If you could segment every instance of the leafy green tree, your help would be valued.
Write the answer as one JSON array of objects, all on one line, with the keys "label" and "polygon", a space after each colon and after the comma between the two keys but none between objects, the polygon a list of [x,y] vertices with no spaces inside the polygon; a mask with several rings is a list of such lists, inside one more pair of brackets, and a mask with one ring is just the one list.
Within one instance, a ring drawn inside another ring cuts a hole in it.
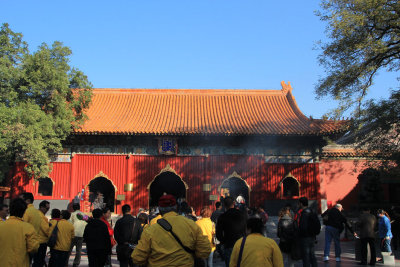
[{"label": "leafy green tree", "polygon": [[[379,154],[388,159],[396,159],[400,150],[399,146],[400,120],[398,80],[394,80],[393,85],[398,88],[393,91],[389,99],[377,101],[365,101],[369,89],[379,71],[398,72],[400,67],[400,2],[396,0],[322,0],[321,9],[317,14],[328,25],[326,30],[329,38],[327,42],[321,44],[322,52],[319,58],[320,64],[326,68],[326,76],[321,79],[316,87],[316,93],[319,98],[329,96],[340,102],[334,113],[339,117],[346,111],[351,111],[354,116],[354,129],[364,129],[357,135],[359,147],[370,150],[378,149],[383,153]],[[389,88],[381,88],[381,90],[389,90]],[[365,129],[369,130],[367,135]]]},{"label": "leafy green tree", "polygon": [[68,61],[72,51],[60,42],[54,42],[51,47],[44,43],[34,52],[29,52],[27,43],[22,40],[22,34],[13,32],[7,24],[3,24],[0,30],[0,181],[4,178],[15,163],[19,161],[26,162],[26,171],[35,178],[46,177],[51,170],[50,155],[62,151],[61,142],[70,134],[74,127],[79,127],[85,119],[84,111],[90,103],[92,86],[87,77],[83,72],[70,66]]}]

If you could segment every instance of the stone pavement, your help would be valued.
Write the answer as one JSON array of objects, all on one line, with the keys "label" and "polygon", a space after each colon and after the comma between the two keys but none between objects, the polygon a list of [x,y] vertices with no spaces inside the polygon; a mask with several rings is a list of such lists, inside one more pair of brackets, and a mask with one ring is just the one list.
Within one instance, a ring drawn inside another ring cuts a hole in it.
[{"label": "stone pavement", "polygon": [[[334,257],[334,246],[332,242],[331,246],[330,261],[326,263],[322,261],[323,256],[324,244],[324,226],[318,238],[318,242],[316,246],[316,254],[318,262],[318,266],[325,267],[341,267],[360,266],[356,260],[355,262],[355,253],[354,248],[355,244],[354,240],[347,241],[345,242],[341,242],[342,254],[342,261],[337,263]],[[279,242],[276,236],[277,217],[273,217],[271,216],[267,225],[268,233],[267,235],[272,238]],[[225,266],[223,262],[220,258],[214,258],[214,267],[223,267]],[[88,266],[87,254],[83,253],[82,258],[80,266]],[[112,266],[119,266],[119,263],[115,254],[115,247],[114,249],[114,253],[112,256]],[[400,266],[400,251],[395,251],[396,266]],[[72,266],[73,256],[74,258],[74,251],[70,258],[68,266]],[[298,267],[302,266],[301,260],[294,266]],[[377,263],[376,267],[377,266],[383,266],[385,265]]]}]

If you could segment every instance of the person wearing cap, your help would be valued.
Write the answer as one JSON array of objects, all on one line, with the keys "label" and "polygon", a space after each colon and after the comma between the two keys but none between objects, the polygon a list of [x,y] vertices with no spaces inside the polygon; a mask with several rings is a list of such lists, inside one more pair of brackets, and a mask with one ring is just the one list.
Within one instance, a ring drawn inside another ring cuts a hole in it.
[{"label": "person wearing cap", "polygon": [[324,256],[323,260],[326,262],[329,261],[330,244],[332,240],[334,241],[336,262],[340,262],[341,260],[340,234],[346,226],[352,234],[356,236],[356,235],[351,227],[348,223],[346,218],[342,213],[343,208],[341,204],[337,203],[333,208],[329,209],[322,214],[321,217],[324,218],[324,224],[326,225],[325,232],[325,243]]},{"label": "person wearing cap", "polygon": [[160,213],[165,220],[172,226],[172,232],[179,238],[183,245],[194,251],[194,255],[186,251],[171,234],[158,223],[151,225],[144,229],[140,240],[133,252],[131,256],[135,264],[140,265],[146,265],[147,267],[156,266],[193,266],[195,257],[204,259],[208,257],[211,252],[211,245],[207,237],[203,233],[200,227],[193,221],[182,216],[178,215],[176,201],[175,197],[171,195],[164,195],[160,197],[158,204]]}]

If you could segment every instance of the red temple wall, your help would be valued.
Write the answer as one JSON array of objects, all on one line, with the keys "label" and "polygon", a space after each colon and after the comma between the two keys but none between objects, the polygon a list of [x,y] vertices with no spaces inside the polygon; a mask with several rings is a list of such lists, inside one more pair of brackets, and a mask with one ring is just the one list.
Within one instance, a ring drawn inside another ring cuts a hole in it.
[{"label": "red temple wall", "polygon": [[[319,189],[320,179],[319,164],[281,164],[265,163],[263,156],[222,155],[218,156],[179,156],[113,155],[83,154],[76,154],[68,163],[53,163],[53,169],[49,176],[54,181],[53,196],[38,196],[37,191],[38,183],[34,183],[32,179],[28,179],[23,171],[23,164],[18,164],[10,182],[13,197],[24,191],[34,192],[35,199],[67,199],[71,200],[97,175],[101,172],[110,179],[116,188],[116,194],[125,194],[126,199],[119,204],[118,208],[125,204],[132,204],[135,209],[148,206],[148,192],[147,187],[166,165],[170,165],[188,186],[187,195],[188,204],[195,206],[197,212],[203,205],[212,205],[213,201],[208,200],[210,195],[219,195],[218,188],[221,184],[227,178],[235,171],[247,182],[251,189],[250,196],[250,206],[262,205],[266,199],[282,199],[282,191],[279,185],[283,178],[290,173],[300,182],[300,196],[305,196],[311,199],[320,199]],[[133,183],[134,188],[133,192],[124,192],[124,185],[128,183]],[[203,191],[203,184],[211,184],[211,192]]]},{"label": "red temple wall", "polygon": [[358,199],[359,185],[357,177],[366,167],[366,160],[344,160],[346,159],[338,160],[325,160],[320,161],[321,192],[321,198],[327,200],[328,207],[337,203],[338,202],[342,204],[346,208],[352,208],[358,204]]}]

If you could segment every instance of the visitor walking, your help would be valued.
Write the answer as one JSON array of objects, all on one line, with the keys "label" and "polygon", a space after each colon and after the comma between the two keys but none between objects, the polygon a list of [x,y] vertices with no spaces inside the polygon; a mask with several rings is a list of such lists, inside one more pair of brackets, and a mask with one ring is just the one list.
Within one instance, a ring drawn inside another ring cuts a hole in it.
[{"label": "visitor walking", "polygon": [[29,192],[25,192],[20,195],[20,199],[21,197],[25,202],[27,204],[27,208],[22,219],[26,222],[30,223],[34,228],[37,234],[39,232],[42,220],[42,216],[40,215],[40,211],[35,208],[33,204],[34,200],[33,194]]},{"label": "visitor walking", "polygon": [[318,218],[315,212],[311,210],[308,206],[308,199],[305,197],[300,197],[299,200],[299,210],[296,214],[296,221],[298,224],[298,229],[297,233],[299,241],[301,248],[301,252],[303,264],[303,267],[307,267],[311,266],[313,267],[317,267],[317,263],[315,255],[315,247],[316,235],[318,235],[320,231],[321,226]]},{"label": "visitor walking", "polygon": [[37,251],[39,243],[35,229],[32,225],[22,220],[24,214],[27,207],[27,205],[24,200],[18,198],[12,200],[9,209],[10,213],[10,217],[7,221],[0,223],[0,266],[15,266],[28,267],[30,262],[29,257],[29,253],[33,253]]},{"label": "visitor walking", "polygon": [[108,229],[105,223],[100,219],[103,215],[102,209],[93,209],[92,214],[93,218],[89,220],[84,230],[83,239],[86,244],[88,259],[89,263],[89,267],[102,267],[106,264],[107,255],[111,255],[111,242]]},{"label": "visitor walking", "polygon": [[218,219],[221,214],[223,214],[223,210],[222,207],[221,202],[217,201],[215,204],[215,208],[216,208],[214,212],[212,213],[211,218],[210,216],[212,222],[215,224],[216,224]]},{"label": "visitor walking", "polygon": [[[212,222],[216,225],[219,217],[220,217],[220,215],[224,213],[222,205],[220,201],[217,201],[215,204],[215,210],[212,214],[210,218]],[[222,246],[218,239],[214,238],[215,241],[216,251],[223,260],[223,258]]]},{"label": "visitor walking", "polygon": [[[27,204],[27,208],[22,219],[26,222],[30,223],[34,228],[36,232],[36,234],[39,234],[40,229],[42,221],[42,216],[40,215],[40,211],[35,208],[33,204],[34,200],[33,194],[29,192],[25,192],[20,195],[20,199],[21,197],[25,202]],[[35,255],[35,253],[32,253],[28,256],[30,256],[30,263],[32,262],[33,258]]]},{"label": "visitor walking", "polygon": [[39,205],[39,209],[41,217],[41,224],[38,235],[39,244],[40,244],[39,248],[37,253],[34,254],[32,267],[43,267],[45,264],[45,258],[47,250],[47,242],[49,238],[50,230],[49,222],[46,216],[45,216],[47,212],[48,212],[50,208],[50,204],[48,201],[44,200],[42,201],[41,201]]},{"label": "visitor walking", "polygon": [[292,249],[294,242],[296,230],[295,223],[292,217],[290,208],[285,207],[279,212],[279,216],[277,236],[280,238],[279,247],[282,253],[283,259],[286,264],[285,266],[290,267],[294,267],[294,262],[291,257]]},{"label": "visitor walking", "polygon": [[162,217],[156,223],[145,228],[137,245],[132,254],[133,262],[138,265],[146,265],[147,267],[162,266],[176,267],[189,266],[193,266],[194,262],[194,257],[204,259],[208,257],[211,251],[211,247],[210,243],[198,225],[193,221],[182,216],[178,215],[176,201],[175,197],[171,195],[162,195],[159,200],[159,210]]},{"label": "visitor walking", "polygon": [[346,226],[352,234],[356,235],[351,227],[348,223],[346,218],[342,213],[343,208],[341,204],[337,203],[334,207],[324,212],[321,216],[323,219],[325,226],[326,224],[325,231],[325,241],[324,256],[323,261],[329,261],[330,246],[333,239],[334,242],[335,250],[335,256],[336,262],[341,262],[341,256],[340,235]]},{"label": "visitor walking", "polygon": [[393,236],[391,230],[390,218],[386,211],[379,209],[377,212],[379,219],[378,229],[380,241],[380,247],[382,252],[392,252],[390,243]]},{"label": "visitor walking", "polygon": [[216,237],[221,243],[223,247],[223,251],[224,259],[226,267],[228,267],[230,262],[230,258],[232,251],[234,245],[237,240],[242,237],[246,235],[246,220],[245,216],[242,212],[235,208],[235,202],[232,197],[228,196],[229,197],[224,198],[224,205],[227,209],[219,218],[217,222],[216,229]]},{"label": "visitor walking", "polygon": [[80,265],[82,249],[83,237],[84,230],[87,224],[87,223],[84,219],[84,214],[81,213],[80,208],[80,204],[75,202],[72,206],[73,210],[70,220],[74,227],[75,235],[72,241],[70,251],[70,256],[74,246],[75,248],[75,257],[73,261],[73,267],[76,267]]},{"label": "visitor walking", "polygon": [[367,246],[369,245],[371,254],[370,265],[375,265],[376,260],[375,237],[376,217],[370,213],[370,209],[366,207],[362,209],[362,213],[360,217],[358,226],[359,226],[360,247],[361,251],[361,265],[367,265]]},{"label": "visitor walking", "polygon": [[70,221],[68,221],[70,218],[70,213],[66,210],[61,211],[61,214],[53,214],[54,208],[51,215],[54,215],[54,219],[50,221],[51,225],[48,233],[52,233],[56,226],[58,227],[57,239],[56,243],[54,247],[50,249],[51,256],[49,262],[49,267],[57,267],[66,266],[68,263],[69,253],[73,237],[74,237],[74,227]]},{"label": "visitor walking", "polygon": [[117,257],[121,267],[130,267],[134,266],[131,258],[131,254],[134,248],[138,243],[141,233],[141,223],[138,219],[134,218],[131,214],[131,208],[128,204],[124,204],[122,208],[123,217],[118,220],[115,225],[114,232],[114,236],[117,243],[116,252],[117,250]]},{"label": "visitor walking", "polygon": [[264,232],[263,232],[265,236],[266,236],[268,232],[267,225],[267,224],[269,217],[267,213],[261,206],[259,207],[258,207],[256,212],[257,216],[259,216],[261,219],[264,225]]},{"label": "visitor walking", "polygon": [[230,260],[230,267],[236,267],[240,265],[242,267],[253,267],[257,266],[270,267],[283,267],[283,261],[281,252],[278,246],[274,240],[263,236],[263,224],[261,218],[251,218],[247,220],[247,233],[248,235],[237,240],[234,246]]},{"label": "visitor walking", "polygon": [[[111,248],[115,246],[116,244],[116,242],[114,238],[114,231],[109,221],[111,218],[111,211],[109,207],[106,207],[102,209],[103,215],[101,218],[102,221],[106,224],[109,234],[110,241],[111,243]],[[110,253],[107,255],[105,267],[110,267],[112,266],[111,261],[111,251],[113,250],[110,250]]]},{"label": "visitor walking", "polygon": [[196,221],[196,223],[201,229],[204,235],[206,235],[211,245],[211,252],[208,258],[205,263],[206,263],[205,266],[209,267],[213,267],[213,255],[216,248],[215,247],[215,243],[214,245],[213,239],[215,235],[215,226],[213,222],[212,222],[210,218],[211,214],[211,209],[206,206],[201,210],[200,215],[202,218]]}]

